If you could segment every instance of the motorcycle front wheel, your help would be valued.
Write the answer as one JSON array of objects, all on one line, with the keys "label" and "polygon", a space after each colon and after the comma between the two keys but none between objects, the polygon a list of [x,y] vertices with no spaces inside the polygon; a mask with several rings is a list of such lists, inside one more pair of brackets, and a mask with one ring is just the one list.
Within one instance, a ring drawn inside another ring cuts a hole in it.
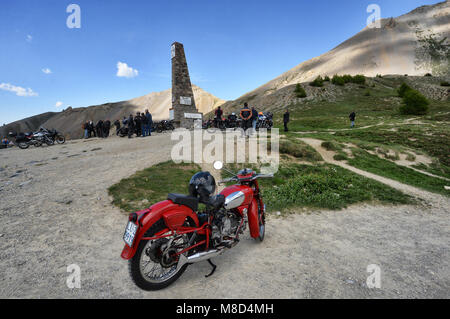
[{"label": "motorcycle front wheel", "polygon": [[259,204],[258,203],[259,217],[259,234],[258,238],[261,243],[264,239],[265,233],[265,215],[264,208],[261,208]]},{"label": "motorcycle front wheel", "polygon": [[[168,242],[172,237],[168,238],[149,241],[150,240],[142,240],[139,244],[138,248],[134,256],[129,262],[129,273],[134,283],[140,288],[147,291],[151,291],[163,289],[175,282],[183,273],[186,269],[188,265],[187,263],[178,269],[178,262],[170,266],[162,266],[161,262],[156,262],[162,258],[163,244]],[[150,237],[166,228],[162,219],[152,225],[145,235],[145,237]]]},{"label": "motorcycle front wheel", "polygon": [[29,144],[24,142],[19,142],[21,143],[18,143],[19,148],[22,149],[27,149],[29,146]]},{"label": "motorcycle front wheel", "polygon": [[65,142],[66,141],[64,136],[62,135],[58,135],[56,138],[56,142],[59,144],[64,144]]}]

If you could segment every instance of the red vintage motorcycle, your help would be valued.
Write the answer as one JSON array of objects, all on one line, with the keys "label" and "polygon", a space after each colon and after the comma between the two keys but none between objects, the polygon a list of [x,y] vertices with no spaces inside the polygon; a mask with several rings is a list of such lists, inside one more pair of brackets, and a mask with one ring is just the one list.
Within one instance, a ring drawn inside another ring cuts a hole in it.
[{"label": "red vintage motorcycle", "polygon": [[[169,194],[167,200],[155,204],[149,208],[138,212],[131,213],[123,238],[126,244],[122,252],[121,257],[129,262],[130,275],[137,286],[145,290],[157,290],[165,288],[177,280],[186,269],[188,265],[202,261],[208,261],[213,268],[208,277],[214,273],[216,266],[212,263],[211,258],[216,257],[237,244],[248,223],[251,237],[263,242],[265,231],[265,206],[262,199],[258,182],[258,178],[270,178],[274,176],[259,174],[249,169],[244,169],[230,177],[218,183],[238,182],[236,184],[225,188],[220,194],[214,196],[216,185],[213,176],[208,172],[199,172],[192,177],[189,184],[189,195]],[[198,210],[199,203],[204,204],[205,208],[202,212]],[[216,169],[221,169],[223,165],[215,163]]]}]

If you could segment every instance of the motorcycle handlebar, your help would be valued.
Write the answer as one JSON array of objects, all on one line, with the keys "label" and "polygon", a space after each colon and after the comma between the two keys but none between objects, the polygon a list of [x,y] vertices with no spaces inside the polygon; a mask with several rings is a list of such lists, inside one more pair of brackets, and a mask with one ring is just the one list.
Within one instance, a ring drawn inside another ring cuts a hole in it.
[{"label": "motorcycle handlebar", "polygon": [[[274,174],[258,174],[253,177],[252,176],[252,180],[254,180],[260,178],[273,178],[274,176]],[[229,177],[231,178],[227,178],[218,182],[218,184],[222,184],[227,183],[233,181],[237,181],[241,180],[240,178],[236,177]],[[244,180],[249,180],[247,179],[241,179]]]}]

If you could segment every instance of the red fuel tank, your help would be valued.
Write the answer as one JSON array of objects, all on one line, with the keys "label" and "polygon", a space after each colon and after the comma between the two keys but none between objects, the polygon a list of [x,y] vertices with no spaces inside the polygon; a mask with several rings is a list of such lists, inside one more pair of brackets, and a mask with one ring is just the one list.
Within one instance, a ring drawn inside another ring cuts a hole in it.
[{"label": "red fuel tank", "polygon": [[225,209],[231,209],[236,208],[240,206],[247,206],[251,204],[253,197],[253,191],[250,186],[240,185],[233,185],[224,189],[220,194],[225,195]]}]

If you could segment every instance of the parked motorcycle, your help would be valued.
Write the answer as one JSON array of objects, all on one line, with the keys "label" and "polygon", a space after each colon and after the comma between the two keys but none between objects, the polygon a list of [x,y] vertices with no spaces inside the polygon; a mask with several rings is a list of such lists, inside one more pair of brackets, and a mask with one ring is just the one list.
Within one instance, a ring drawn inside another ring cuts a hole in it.
[{"label": "parked motorcycle", "polygon": [[122,126],[124,127],[119,128],[116,134],[116,135],[120,137],[124,137],[128,136],[128,131],[129,131],[128,127]]},{"label": "parked motorcycle", "polygon": [[61,133],[54,129],[50,130],[44,129],[46,128],[41,128],[41,131],[45,133],[47,137],[51,139],[54,142],[52,143],[64,144],[66,140],[64,135],[61,134]]},{"label": "parked motorcycle", "polygon": [[209,120],[203,121],[202,126],[203,129],[208,129],[212,127],[213,126],[213,122],[210,118]]},{"label": "parked motorcycle", "polygon": [[23,149],[27,149],[30,145],[34,145],[35,147],[39,147],[42,145],[42,141],[34,138],[33,133],[30,132],[26,133],[19,133],[11,132],[7,135],[11,138],[14,138],[15,140],[14,144],[18,146],[19,148]]},{"label": "parked motorcycle", "polygon": [[162,133],[163,131],[172,130],[172,131],[175,130],[174,123],[173,125],[173,120],[164,120],[156,124],[156,130],[158,133]]},{"label": "parked motorcycle", "polygon": [[[157,290],[165,288],[177,280],[186,269],[188,265],[207,260],[213,268],[208,277],[212,275],[216,268],[211,259],[234,247],[239,241],[239,236],[245,231],[248,222],[251,237],[263,242],[265,231],[265,209],[258,182],[258,178],[270,178],[274,176],[259,174],[249,169],[245,169],[218,183],[236,182],[236,184],[225,188],[220,194],[214,196],[216,184],[212,175],[208,172],[199,172],[192,177],[189,184],[189,195],[169,194],[166,200],[155,204],[147,209],[130,214],[123,238],[125,242],[121,257],[129,262],[129,269],[132,279],[137,286],[145,290]],[[206,205],[206,209],[200,212],[198,208],[199,203]],[[221,163],[217,161],[214,165],[217,170],[222,168]]]},{"label": "parked motorcycle", "polygon": [[270,130],[272,129],[273,125],[273,114],[269,112],[265,113],[262,113],[264,114],[258,116],[257,129],[264,128]]},{"label": "parked motorcycle", "polygon": [[50,136],[48,131],[44,129],[41,129],[40,131],[33,133],[32,138],[40,142],[40,144],[39,146],[45,143],[46,144],[49,146],[54,145],[55,142],[54,141]]}]

